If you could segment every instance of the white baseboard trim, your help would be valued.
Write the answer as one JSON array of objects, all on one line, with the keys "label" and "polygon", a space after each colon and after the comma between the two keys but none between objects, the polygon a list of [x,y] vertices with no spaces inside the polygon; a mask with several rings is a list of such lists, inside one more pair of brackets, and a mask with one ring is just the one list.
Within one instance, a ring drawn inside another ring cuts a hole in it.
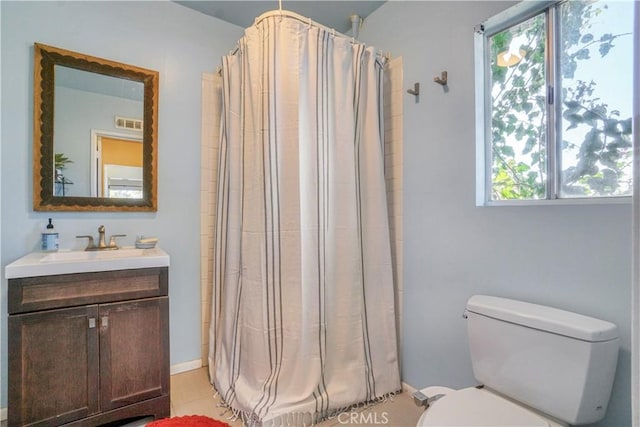
[{"label": "white baseboard trim", "polygon": [[404,382],[402,382],[402,388],[403,392],[410,394],[412,394],[418,390],[410,385]]},{"label": "white baseboard trim", "polygon": [[7,419],[7,408],[0,408],[0,421],[6,421]]},{"label": "white baseboard trim", "polygon": [[170,367],[170,375],[173,375],[184,372],[201,368],[202,366],[202,359],[197,359],[195,360],[189,361],[172,365]]}]

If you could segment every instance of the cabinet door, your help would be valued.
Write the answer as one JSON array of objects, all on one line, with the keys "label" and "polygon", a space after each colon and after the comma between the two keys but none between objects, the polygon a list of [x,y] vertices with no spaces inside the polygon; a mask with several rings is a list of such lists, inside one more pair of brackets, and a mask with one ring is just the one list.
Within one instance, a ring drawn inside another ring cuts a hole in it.
[{"label": "cabinet door", "polygon": [[100,329],[100,346],[101,410],[105,411],[169,393],[169,384],[168,296],[110,304],[99,305]]},{"label": "cabinet door", "polygon": [[85,417],[97,412],[99,407],[98,386],[98,335],[96,325],[98,309],[96,305],[65,309],[60,309],[35,313],[9,316],[9,334],[11,351],[9,355],[9,402],[8,425],[25,426],[33,425],[44,426],[55,426]]}]

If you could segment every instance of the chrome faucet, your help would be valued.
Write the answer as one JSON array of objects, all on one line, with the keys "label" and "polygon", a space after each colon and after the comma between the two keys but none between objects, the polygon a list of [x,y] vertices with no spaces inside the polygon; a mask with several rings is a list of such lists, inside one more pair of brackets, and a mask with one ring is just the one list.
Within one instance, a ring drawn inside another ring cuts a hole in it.
[{"label": "chrome faucet", "polygon": [[116,237],[125,237],[125,234],[117,234],[111,235],[109,240],[109,244],[106,243],[105,234],[105,229],[104,225],[100,225],[98,229],[99,234],[99,238],[98,245],[95,245],[93,236],[89,235],[77,235],[76,238],[87,238],[88,242],[85,251],[108,250],[115,250],[119,249],[116,243]]}]

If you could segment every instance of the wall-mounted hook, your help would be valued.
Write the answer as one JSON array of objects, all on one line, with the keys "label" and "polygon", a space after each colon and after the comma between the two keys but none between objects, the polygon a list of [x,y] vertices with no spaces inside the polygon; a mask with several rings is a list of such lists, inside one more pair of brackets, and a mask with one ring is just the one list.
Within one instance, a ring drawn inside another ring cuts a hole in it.
[{"label": "wall-mounted hook", "polygon": [[414,88],[412,89],[408,89],[407,92],[408,93],[417,97],[418,95],[419,97],[420,89],[420,83],[416,82],[415,84],[414,82]]},{"label": "wall-mounted hook", "polygon": [[440,76],[438,76],[434,77],[433,81],[438,84],[445,86],[447,85],[447,71],[442,71]]}]

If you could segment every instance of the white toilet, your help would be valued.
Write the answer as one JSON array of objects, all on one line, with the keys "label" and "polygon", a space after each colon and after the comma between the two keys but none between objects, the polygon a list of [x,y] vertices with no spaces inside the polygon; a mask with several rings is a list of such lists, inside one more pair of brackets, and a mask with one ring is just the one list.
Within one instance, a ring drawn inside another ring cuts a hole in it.
[{"label": "white toilet", "polygon": [[444,387],[427,387],[419,392],[429,397],[429,405],[418,422],[418,426],[503,426],[552,427],[593,423],[603,418],[606,412],[616,369],[619,343],[616,324],[566,311],[504,298],[476,295],[469,299],[465,313],[467,319],[470,350],[474,376],[483,386],[455,390]]}]

